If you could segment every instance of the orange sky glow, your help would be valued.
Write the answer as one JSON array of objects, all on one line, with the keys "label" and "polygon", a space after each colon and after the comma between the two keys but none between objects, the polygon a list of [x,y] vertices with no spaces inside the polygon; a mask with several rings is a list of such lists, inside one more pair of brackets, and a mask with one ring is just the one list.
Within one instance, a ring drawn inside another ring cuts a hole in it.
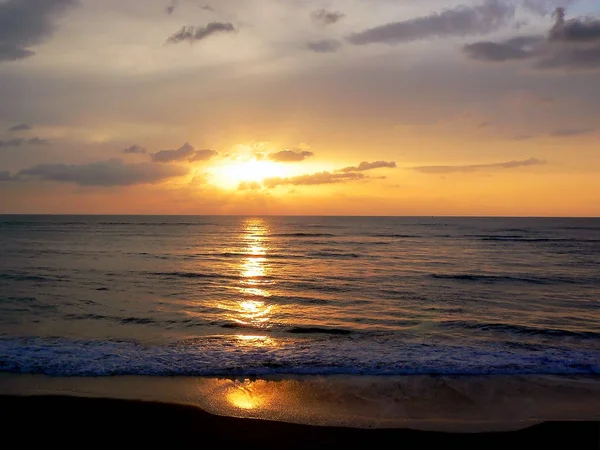
[{"label": "orange sky glow", "polygon": [[[7,23],[0,44],[0,213],[187,214],[600,216],[600,6],[594,1],[573,1],[563,10],[561,2],[504,0],[442,1],[427,6],[419,2],[246,0],[208,1],[203,9],[195,1],[134,1],[50,0],[38,9],[30,0],[0,1],[0,24]],[[585,39],[575,33],[587,26]]]}]

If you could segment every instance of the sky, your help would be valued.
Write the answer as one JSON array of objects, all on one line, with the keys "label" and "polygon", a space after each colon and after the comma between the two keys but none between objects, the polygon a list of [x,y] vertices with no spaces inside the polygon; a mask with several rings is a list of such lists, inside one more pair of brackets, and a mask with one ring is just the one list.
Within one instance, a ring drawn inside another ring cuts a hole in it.
[{"label": "sky", "polygon": [[600,2],[593,0],[221,0],[0,0],[0,213],[125,214],[355,215],[600,216]]}]

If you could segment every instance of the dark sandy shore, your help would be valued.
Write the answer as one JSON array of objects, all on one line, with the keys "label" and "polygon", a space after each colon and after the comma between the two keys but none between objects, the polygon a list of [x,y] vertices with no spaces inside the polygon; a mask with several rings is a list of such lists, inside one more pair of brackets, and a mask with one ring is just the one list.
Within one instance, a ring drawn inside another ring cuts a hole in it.
[{"label": "dark sandy shore", "polygon": [[469,448],[530,447],[544,449],[599,449],[600,445],[600,422],[548,422],[518,431],[491,433],[461,434],[392,429],[362,429],[300,425],[269,421],[216,416],[192,406],[136,401],[58,396],[0,396],[0,407],[2,418],[3,442],[16,442],[20,446],[38,445],[46,447],[52,444],[70,447],[90,448],[100,444],[118,446],[127,443],[133,445],[151,445],[225,449],[230,448],[256,449],[363,448],[378,449],[391,448],[446,448],[457,445],[462,449]]}]

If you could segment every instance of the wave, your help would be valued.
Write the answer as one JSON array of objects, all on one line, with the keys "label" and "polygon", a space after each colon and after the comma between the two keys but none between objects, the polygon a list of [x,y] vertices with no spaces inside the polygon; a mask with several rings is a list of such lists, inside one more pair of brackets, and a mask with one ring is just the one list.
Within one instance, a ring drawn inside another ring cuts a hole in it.
[{"label": "wave", "polygon": [[304,258],[304,255],[295,254],[289,253],[291,254],[266,253],[257,253],[259,254],[244,252],[223,252],[219,253],[213,253],[197,254],[193,256],[207,256],[229,258],[241,257],[246,258],[256,258],[279,259],[291,259]]},{"label": "wave", "polygon": [[125,325],[147,325],[156,324],[166,326],[166,325],[181,324],[185,325],[191,323],[193,319],[156,319],[145,317],[123,317],[90,313],[84,314],[71,313],[63,315],[63,319],[68,320],[89,320],[108,321]]},{"label": "wave", "polygon": [[296,233],[281,233],[271,234],[268,236],[275,237],[335,237],[338,235],[327,233],[312,233],[298,232]]},{"label": "wave", "polygon": [[492,331],[531,336],[558,337],[562,337],[584,339],[600,339],[600,333],[588,331],[577,331],[561,329],[540,328],[529,326],[513,324],[495,323],[487,323],[457,320],[455,321],[449,321],[439,322],[440,327],[454,329],[467,329],[483,331]]},{"label": "wave", "polygon": [[320,304],[325,304],[338,303],[338,301],[313,297],[302,296],[296,295],[279,295],[275,294],[268,297],[270,303],[281,304]]},{"label": "wave", "polygon": [[271,336],[255,336],[261,345],[255,345],[234,335],[201,338],[162,345],[147,345],[125,341],[97,341],[54,338],[0,338],[0,372],[44,374],[57,377],[76,376],[150,375],[157,376],[238,376],[293,374],[352,374],[375,375],[442,374],[482,375],[501,374],[600,374],[600,352],[599,348],[571,349],[563,347],[543,348],[524,348],[499,344],[483,347],[416,343],[399,339],[394,341],[386,340],[334,339],[278,338]]},{"label": "wave", "polygon": [[61,221],[51,220],[49,221],[0,221],[0,226],[31,226],[50,227],[73,226],[84,226],[88,227],[105,226],[129,226],[133,227],[148,226],[160,227],[165,226],[178,226],[182,227],[199,226],[216,226],[223,225],[213,222],[140,222],[108,221],[103,221],[97,222],[92,220],[88,221]]},{"label": "wave", "polygon": [[66,279],[62,277],[52,277],[22,273],[0,273],[0,279],[14,281],[21,281],[44,282],[51,282],[62,281]]},{"label": "wave", "polygon": [[9,296],[0,298],[0,310],[7,313],[43,311],[57,311],[58,309],[56,305],[46,303],[35,297],[27,296]]},{"label": "wave", "polygon": [[400,238],[413,239],[423,238],[423,236],[422,235],[412,234],[401,234],[375,233],[369,233],[364,236],[375,237]]},{"label": "wave", "polygon": [[309,256],[315,257],[332,258],[349,259],[347,258],[359,258],[365,255],[354,253],[338,252],[326,251],[319,251],[315,252],[309,253]]},{"label": "wave", "polygon": [[221,274],[204,273],[192,272],[185,272],[176,271],[172,272],[150,272],[149,275],[162,277],[167,278],[174,278],[197,279],[201,279],[205,278],[212,279],[238,279],[239,277]]},{"label": "wave", "polygon": [[[344,285],[336,284],[324,284],[323,282],[306,280],[299,281],[287,280],[288,281],[282,280],[278,284],[283,287],[287,287],[304,292],[304,291],[308,290],[322,292],[330,292],[334,293],[351,292],[357,288],[353,285],[343,284]],[[353,304],[357,304],[357,301],[352,301]]]},{"label": "wave", "polygon": [[88,222],[92,225],[113,226],[157,226],[187,226],[185,227],[194,226],[211,226],[220,225],[213,222]]},{"label": "wave", "polygon": [[450,280],[472,282],[477,282],[490,284],[495,283],[515,283],[546,284],[563,283],[574,284],[579,281],[575,279],[558,277],[551,278],[531,277],[519,277],[513,276],[493,275],[471,274],[431,274],[430,276],[435,279]]},{"label": "wave", "polygon": [[556,227],[555,229],[571,230],[584,231],[600,231],[600,226],[592,227],[594,226],[562,226],[560,227]]},{"label": "wave", "polygon": [[543,242],[570,243],[596,243],[600,242],[600,239],[571,238],[533,238],[520,236],[504,235],[465,235],[471,237],[476,237],[483,241],[517,242],[528,242],[532,243]]},{"label": "wave", "polygon": [[95,225],[95,222],[69,221],[9,221],[0,221],[0,226],[6,226],[4,225],[15,226],[21,226],[25,225],[29,226],[33,225],[40,226],[46,226],[50,225],[63,226],[65,225],[70,226],[77,225],[75,226],[88,225]]},{"label": "wave", "polygon": [[317,327],[294,327],[286,330],[288,333],[295,334],[320,334],[343,335],[348,335],[352,334],[352,330],[331,328]]}]

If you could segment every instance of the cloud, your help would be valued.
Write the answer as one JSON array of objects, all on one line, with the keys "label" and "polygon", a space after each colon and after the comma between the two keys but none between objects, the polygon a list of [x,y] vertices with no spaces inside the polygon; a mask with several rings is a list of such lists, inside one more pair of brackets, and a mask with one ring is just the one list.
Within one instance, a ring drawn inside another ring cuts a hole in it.
[{"label": "cloud", "polygon": [[512,38],[504,41],[496,42],[486,41],[465,45],[462,50],[472,59],[491,62],[501,62],[528,59],[536,59],[535,67],[539,69],[565,69],[586,70],[600,68],[600,20],[589,17],[582,17],[566,20],[564,8],[557,8],[554,13],[555,23],[549,31],[546,36],[525,36]]},{"label": "cloud", "polygon": [[546,15],[554,10],[558,7],[567,5],[573,3],[578,0],[523,0],[523,6],[527,9],[536,13],[542,16]]},{"label": "cloud", "polygon": [[6,131],[10,132],[27,131],[33,130],[32,129],[34,128],[26,124],[22,123],[11,127]]},{"label": "cloud", "polygon": [[562,69],[587,70],[600,68],[600,45],[581,48],[558,48],[544,56],[535,66],[539,69]]},{"label": "cloud", "polygon": [[518,160],[499,163],[472,165],[444,166],[424,166],[412,167],[412,170],[428,174],[464,173],[487,170],[506,169],[511,169],[520,167],[544,165],[546,161],[535,158],[530,158],[525,160]]},{"label": "cloud", "polygon": [[529,134],[520,134],[522,135],[517,135],[512,137],[512,140],[519,141],[531,140],[531,139],[535,138],[535,135]]},{"label": "cloud", "polygon": [[331,53],[335,52],[340,49],[342,45],[341,42],[335,39],[324,39],[326,40],[311,41],[306,44],[306,47],[310,50],[317,53]]},{"label": "cloud", "polygon": [[566,12],[564,8],[557,8],[554,13],[555,23],[550,31],[549,36],[550,40],[569,42],[600,42],[600,20],[589,17],[565,20]]},{"label": "cloud", "polygon": [[137,145],[133,145],[123,150],[122,149],[122,153],[129,154],[145,154],[147,153],[147,149],[143,147]]},{"label": "cloud", "polygon": [[36,54],[29,48],[44,42],[54,31],[54,19],[68,8],[76,4],[77,0],[9,0],[0,2],[0,61],[12,61],[26,58]]},{"label": "cloud", "polygon": [[597,130],[594,128],[568,128],[562,129],[555,130],[550,133],[552,136],[559,137],[566,137],[577,136],[581,135],[590,134]]},{"label": "cloud", "polygon": [[239,184],[238,189],[239,190],[257,190],[262,188],[261,184],[255,181],[244,181]]},{"label": "cloud", "polygon": [[600,68],[600,20],[589,17],[582,17],[566,20],[565,17],[566,13],[564,8],[557,8],[554,14],[555,22],[548,35],[549,46],[547,52],[538,63],[537,67],[543,69],[563,68],[570,69],[591,69]]},{"label": "cloud", "polygon": [[518,60],[531,58],[539,55],[539,45],[545,41],[544,36],[521,36],[498,42],[483,41],[465,45],[462,49],[471,59],[494,62],[502,62],[512,60]]},{"label": "cloud", "polygon": [[178,5],[178,0],[171,0],[171,1],[165,9],[165,12],[170,15],[174,13]]},{"label": "cloud", "polygon": [[325,171],[319,173],[303,175],[294,177],[286,178],[277,177],[265,179],[263,182],[264,186],[271,188],[284,185],[306,186],[315,185],[333,184],[365,179],[366,177],[364,174],[351,172],[352,173],[332,173]]},{"label": "cloud", "polygon": [[284,150],[282,151],[268,154],[267,158],[273,161],[280,162],[297,162],[302,161],[309,157],[314,156],[314,153],[309,151],[295,150]]},{"label": "cloud", "polygon": [[26,145],[32,145],[37,146],[44,145],[48,144],[48,140],[37,137],[35,137],[28,139],[21,138],[17,138],[6,140],[0,140],[0,147],[18,147]]},{"label": "cloud", "polygon": [[20,179],[26,179],[33,178],[45,181],[72,183],[82,186],[125,186],[149,183],[157,183],[169,178],[186,175],[188,170],[180,166],[158,165],[149,163],[137,164],[125,164],[121,159],[111,159],[111,160],[78,165],[54,164],[42,164],[21,171],[16,175]]},{"label": "cloud", "polygon": [[45,139],[37,137],[34,137],[27,140],[26,139],[26,144],[31,145],[46,145],[50,142],[46,139]]},{"label": "cloud", "polygon": [[461,6],[426,16],[399,22],[390,23],[350,35],[348,39],[353,45],[363,45],[379,43],[395,44],[433,37],[462,36],[477,34],[484,34],[495,30],[506,24],[514,16],[516,7],[511,2],[504,0],[486,0],[477,6]]},{"label": "cloud", "polygon": [[0,182],[8,181],[12,181],[14,179],[11,175],[9,171],[0,171]]},{"label": "cloud", "polygon": [[197,161],[204,161],[216,156],[218,152],[208,149],[197,150],[188,143],[187,143],[178,149],[174,150],[163,150],[156,153],[152,154],[152,160],[157,163],[166,163],[182,161],[194,162]]},{"label": "cloud", "polygon": [[183,27],[177,32],[167,39],[167,43],[177,43],[185,41],[191,42],[203,40],[215,34],[222,33],[228,33],[235,32],[236,28],[230,23],[212,22],[204,27],[186,26]]},{"label": "cloud", "polygon": [[346,16],[343,13],[334,11],[328,11],[324,9],[318,9],[320,10],[313,11],[310,15],[312,20],[316,23],[324,26],[334,24],[341,20]]},{"label": "cloud", "polygon": [[348,173],[353,172],[357,172],[370,170],[382,168],[395,168],[397,167],[395,162],[377,161],[371,162],[363,161],[357,166],[353,166],[344,168],[339,170],[338,172]]}]

